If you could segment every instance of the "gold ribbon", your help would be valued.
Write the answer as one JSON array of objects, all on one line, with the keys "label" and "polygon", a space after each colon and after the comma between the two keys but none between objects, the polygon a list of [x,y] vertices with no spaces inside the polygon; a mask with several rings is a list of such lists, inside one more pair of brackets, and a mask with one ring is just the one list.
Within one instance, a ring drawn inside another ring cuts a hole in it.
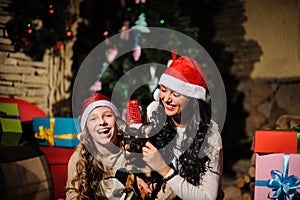
[{"label": "gold ribbon", "polygon": [[54,130],[55,118],[50,118],[50,128],[46,128],[43,126],[39,126],[39,132],[37,133],[35,133],[35,138],[40,139],[44,139],[49,142],[50,146],[54,146],[55,144],[54,139],[73,139],[77,137],[77,133],[73,134],[68,134],[54,135]]}]

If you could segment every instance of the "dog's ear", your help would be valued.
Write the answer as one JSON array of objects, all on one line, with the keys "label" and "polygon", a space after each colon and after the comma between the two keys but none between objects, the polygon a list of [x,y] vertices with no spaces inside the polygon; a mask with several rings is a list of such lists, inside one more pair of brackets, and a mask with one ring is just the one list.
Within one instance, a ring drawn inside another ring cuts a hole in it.
[{"label": "dog's ear", "polygon": [[149,124],[146,124],[141,127],[141,131],[146,138],[148,138],[153,128],[153,126],[150,122]]},{"label": "dog's ear", "polygon": [[125,133],[128,127],[127,123],[122,119],[118,117],[117,119],[116,117],[116,122],[118,130],[119,130],[124,133],[124,131]]}]

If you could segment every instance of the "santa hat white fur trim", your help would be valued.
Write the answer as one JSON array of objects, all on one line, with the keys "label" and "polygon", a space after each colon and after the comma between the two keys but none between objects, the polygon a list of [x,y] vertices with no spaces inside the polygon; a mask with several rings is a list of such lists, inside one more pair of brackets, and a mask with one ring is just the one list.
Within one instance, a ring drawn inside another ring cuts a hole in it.
[{"label": "santa hat white fur trim", "polygon": [[[186,82],[174,77],[167,74],[162,74],[158,84],[161,85],[165,86],[181,94],[189,97],[193,97],[193,98],[205,100],[206,96],[206,90],[204,87]],[[159,100],[159,94],[156,90],[154,93],[154,98],[155,100]]]},{"label": "santa hat white fur trim", "polygon": [[106,100],[99,100],[89,104],[86,108],[82,114],[81,118],[80,127],[81,125],[81,129],[83,132],[88,116],[93,109],[100,106],[106,106],[112,109],[112,110],[116,116],[120,116],[120,114],[118,110],[117,109],[114,104]]}]

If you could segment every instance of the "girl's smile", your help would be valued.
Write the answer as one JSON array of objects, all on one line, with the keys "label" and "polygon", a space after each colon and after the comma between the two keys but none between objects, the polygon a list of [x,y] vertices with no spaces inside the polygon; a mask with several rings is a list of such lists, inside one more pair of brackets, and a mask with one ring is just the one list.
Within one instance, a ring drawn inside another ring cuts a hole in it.
[{"label": "girl's smile", "polygon": [[87,121],[87,128],[89,132],[96,142],[100,143],[101,144],[107,144],[111,142],[115,144],[117,143],[117,138],[116,134],[117,130],[115,124],[115,117],[113,112],[110,107],[103,106],[99,106],[101,107],[96,107],[89,115]]}]

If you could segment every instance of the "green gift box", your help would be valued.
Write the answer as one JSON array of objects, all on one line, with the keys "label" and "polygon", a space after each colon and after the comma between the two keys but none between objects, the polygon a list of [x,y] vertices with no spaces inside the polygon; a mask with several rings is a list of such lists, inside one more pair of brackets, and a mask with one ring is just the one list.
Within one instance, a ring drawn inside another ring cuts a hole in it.
[{"label": "green gift box", "polygon": [[3,145],[18,145],[21,137],[22,135],[22,128],[21,124],[19,111],[18,106],[18,104],[12,103],[0,103],[0,126],[1,124],[0,131],[0,144]]}]

